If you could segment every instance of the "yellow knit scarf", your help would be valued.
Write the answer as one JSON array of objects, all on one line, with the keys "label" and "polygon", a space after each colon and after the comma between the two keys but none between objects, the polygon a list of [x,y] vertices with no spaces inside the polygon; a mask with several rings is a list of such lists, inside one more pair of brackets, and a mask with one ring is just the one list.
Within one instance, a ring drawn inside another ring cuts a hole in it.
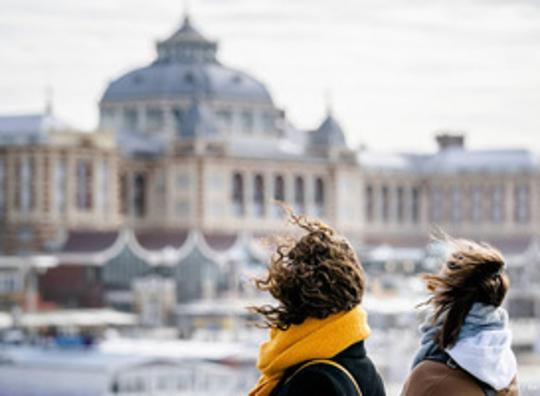
[{"label": "yellow knit scarf", "polygon": [[365,339],[369,336],[371,331],[367,323],[367,313],[359,306],[349,311],[336,314],[323,319],[308,318],[301,325],[293,325],[285,331],[270,329],[270,339],[261,345],[258,358],[257,367],[262,374],[254,388],[250,391],[249,396],[268,396],[280,380],[287,368],[308,360],[330,358],[355,343]]}]

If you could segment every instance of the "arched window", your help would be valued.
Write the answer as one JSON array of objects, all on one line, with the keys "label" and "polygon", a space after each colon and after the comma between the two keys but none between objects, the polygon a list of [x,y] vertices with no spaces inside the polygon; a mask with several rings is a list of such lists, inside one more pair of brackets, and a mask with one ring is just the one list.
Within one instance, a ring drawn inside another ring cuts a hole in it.
[{"label": "arched window", "polygon": [[298,213],[305,213],[305,188],[304,179],[300,176],[296,176],[294,183],[294,210]]},{"label": "arched window", "polygon": [[420,220],[421,201],[420,188],[418,187],[413,187],[411,191],[411,218],[413,222],[414,223],[418,223]]},{"label": "arched window", "polygon": [[503,223],[505,216],[505,202],[504,197],[505,193],[505,189],[503,185],[497,185],[493,187],[491,197],[491,219],[493,223]]},{"label": "arched window", "polygon": [[120,213],[123,215],[127,215],[129,210],[128,206],[129,200],[129,194],[128,179],[127,175],[124,173],[120,175],[119,185],[120,183],[120,203],[119,201],[120,207]]},{"label": "arched window", "polygon": [[253,132],[254,124],[254,116],[252,112],[246,110],[241,113],[241,124],[242,132],[247,133],[249,134]]},{"label": "arched window", "polygon": [[396,211],[397,219],[398,223],[403,223],[404,221],[405,200],[404,195],[404,188],[400,186],[397,189],[397,203],[396,201],[397,206]]},{"label": "arched window", "polygon": [[88,210],[92,209],[93,203],[93,183],[92,185],[93,173],[92,164],[90,160],[81,160],[83,159],[77,161],[76,174],[77,178],[76,183],[77,183],[76,196],[77,208],[81,210]]},{"label": "arched window", "polygon": [[525,224],[530,221],[530,192],[528,184],[523,184],[515,186],[514,191],[514,220],[516,223]]},{"label": "arched window", "polygon": [[482,191],[482,187],[478,186],[473,186],[471,190],[471,218],[474,223],[481,223],[483,219],[483,206]]},{"label": "arched window", "polygon": [[460,223],[462,220],[462,194],[460,186],[453,186],[452,190],[451,201],[452,206],[451,211],[451,219],[453,223]]},{"label": "arched window", "polygon": [[365,214],[367,222],[371,223],[374,219],[374,193],[373,188],[371,185],[367,185],[365,189]]},{"label": "arched window", "polygon": [[124,127],[129,131],[134,131],[138,130],[138,113],[137,109],[133,108],[127,108],[125,109],[124,110]]},{"label": "arched window", "polygon": [[134,195],[134,213],[136,217],[144,217],[146,213],[146,206],[147,202],[146,195],[146,176],[142,173],[137,173],[134,178],[134,187],[133,191]]},{"label": "arched window", "polygon": [[100,185],[101,183],[100,192],[101,196],[100,197],[101,203],[100,201],[101,209],[103,214],[107,214],[109,210],[109,170],[108,163],[106,159],[102,159],[100,163]]},{"label": "arched window", "polygon": [[0,158],[0,217],[3,217],[4,213],[5,205],[5,192],[4,194],[5,186],[5,180],[4,182],[5,176],[5,171],[4,160]]},{"label": "arched window", "polygon": [[16,209],[19,210],[21,209],[21,172],[22,166],[21,159],[19,158],[15,158],[14,174],[13,177],[15,187],[13,204]]},{"label": "arched window", "polygon": [[233,174],[232,187],[232,195],[233,213],[237,216],[243,216],[245,212],[244,189],[244,184],[242,175],[238,173]]},{"label": "arched window", "polygon": [[279,175],[275,177],[274,186],[274,199],[277,201],[285,201],[285,185],[283,176]]},{"label": "arched window", "polygon": [[[282,175],[277,175],[274,179],[274,184],[273,199],[278,202],[285,202],[285,184],[284,179]],[[273,210],[274,214],[275,217],[279,217],[281,213],[281,208],[277,205],[273,204],[274,212]]]},{"label": "arched window", "polygon": [[326,201],[325,192],[325,187],[323,179],[320,177],[315,178],[315,206],[316,216],[325,216],[325,199]]},{"label": "arched window", "polygon": [[430,220],[437,223],[443,221],[444,205],[444,198],[442,188],[438,186],[434,186],[431,190],[430,207]]},{"label": "arched window", "polygon": [[21,202],[20,207],[22,212],[26,213],[34,209],[35,201],[35,168],[34,159],[31,157],[27,158],[23,158],[20,170],[20,186],[21,190],[20,195]]},{"label": "arched window", "polygon": [[158,107],[150,107],[146,109],[146,124],[145,129],[148,131],[158,131],[162,129],[164,124],[164,115],[162,109]]},{"label": "arched window", "polygon": [[386,223],[387,222],[389,221],[390,211],[390,202],[389,189],[387,186],[383,186],[381,192],[382,198],[381,213],[382,221]]},{"label": "arched window", "polygon": [[254,203],[254,212],[255,216],[259,217],[263,217],[265,213],[264,196],[264,180],[262,175],[258,174],[254,176],[254,189],[253,193],[254,193],[253,197]]},{"label": "arched window", "polygon": [[67,162],[65,158],[62,158],[56,161],[54,171],[54,184],[55,188],[54,195],[54,206],[57,213],[65,213],[67,205],[66,199],[67,181]]}]

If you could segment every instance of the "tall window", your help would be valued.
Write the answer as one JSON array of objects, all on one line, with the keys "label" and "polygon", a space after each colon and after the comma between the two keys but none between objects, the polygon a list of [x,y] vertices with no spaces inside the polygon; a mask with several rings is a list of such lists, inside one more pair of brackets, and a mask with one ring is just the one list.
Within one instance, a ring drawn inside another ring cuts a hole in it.
[{"label": "tall window", "polygon": [[93,204],[93,200],[92,187],[93,189],[92,180],[93,176],[92,171],[92,164],[90,160],[78,160],[76,170],[76,181],[77,185],[76,194],[76,200],[78,209],[83,210],[88,210],[92,209]]},{"label": "tall window", "polygon": [[403,223],[404,219],[404,210],[405,206],[404,197],[404,188],[400,186],[400,187],[397,188],[397,209],[396,207],[397,220],[399,223]]},{"label": "tall window", "polygon": [[35,177],[35,168],[34,159],[31,157],[24,157],[21,161],[19,169],[19,185],[20,191],[19,195],[20,201],[20,209],[22,213],[27,213],[34,208],[35,202],[35,185],[34,181]]},{"label": "tall window", "polygon": [[523,224],[528,223],[530,219],[530,193],[529,186],[525,184],[515,186],[514,191],[514,221],[518,223]]},{"label": "tall window", "polygon": [[99,205],[100,209],[103,214],[107,214],[109,209],[109,171],[108,164],[106,159],[102,159],[99,164],[99,181],[100,187],[98,191],[99,201]]},{"label": "tall window", "polygon": [[115,112],[114,108],[102,108],[101,111],[101,118],[103,127],[108,129],[110,128],[114,128],[115,124]]},{"label": "tall window", "polygon": [[134,213],[136,217],[144,217],[146,213],[147,206],[146,187],[147,183],[146,182],[146,175],[142,173],[137,173],[134,178],[134,187],[133,191],[134,195]]},{"label": "tall window", "polygon": [[56,161],[54,168],[54,207],[56,212],[60,214],[65,213],[67,205],[66,201],[67,181],[67,160],[63,158]]},{"label": "tall window", "polygon": [[418,223],[420,220],[421,197],[420,192],[420,188],[418,187],[413,187],[411,191],[411,218],[413,222],[414,223]]},{"label": "tall window", "polygon": [[462,220],[462,197],[461,188],[458,186],[453,186],[451,196],[451,218],[453,223],[460,223]]},{"label": "tall window", "polygon": [[365,215],[367,222],[373,222],[374,218],[374,191],[372,186],[371,185],[367,185],[365,189]]},{"label": "tall window", "polygon": [[300,176],[296,176],[294,184],[294,208],[297,213],[305,213],[305,188],[304,179]]},{"label": "tall window", "polygon": [[505,191],[504,186],[500,185],[492,187],[491,200],[491,219],[493,223],[503,223],[505,215],[504,204],[504,195]]},{"label": "tall window", "polygon": [[146,129],[152,131],[157,130],[161,130],[163,126],[164,121],[163,112],[159,107],[151,107],[146,109]]},{"label": "tall window", "polygon": [[264,196],[264,180],[262,175],[258,174],[254,178],[254,192],[253,190],[254,212],[255,216],[259,217],[263,217],[265,213]]},{"label": "tall window", "polygon": [[131,109],[129,108],[124,110],[124,124],[125,128],[131,131],[137,130],[138,124],[138,113],[136,109]]},{"label": "tall window", "polygon": [[479,186],[474,186],[471,190],[471,218],[474,223],[481,223],[483,219],[483,215],[482,192],[482,188]]},{"label": "tall window", "polygon": [[14,177],[12,178],[14,182],[14,199],[13,204],[16,209],[19,210],[21,209],[21,176],[22,162],[20,158],[15,158]]},{"label": "tall window", "polygon": [[128,215],[129,197],[129,187],[127,174],[123,173],[120,177],[119,183],[120,187],[120,213],[124,215]]},{"label": "tall window", "polygon": [[264,113],[262,118],[262,122],[264,130],[266,133],[270,133],[274,131],[275,127],[275,123],[273,114],[271,113]]},{"label": "tall window", "polygon": [[233,176],[232,185],[232,195],[233,213],[238,216],[243,216],[245,213],[244,188],[244,183],[242,175],[236,172]]},{"label": "tall window", "polygon": [[42,163],[42,172],[43,178],[42,183],[44,194],[41,201],[42,203],[42,210],[46,213],[50,213],[50,207],[49,192],[51,184],[50,176],[51,162],[50,158],[44,157]]},{"label": "tall window", "polygon": [[[274,184],[273,199],[276,201],[281,202],[285,202],[285,184],[283,176],[279,175],[277,175],[274,179]],[[273,205],[274,211],[274,216],[278,218],[281,213],[280,207],[277,205]]]},{"label": "tall window", "polygon": [[443,198],[442,188],[438,186],[434,186],[431,190],[430,205],[430,217],[432,222],[441,222],[443,219],[443,214],[444,212],[443,207],[444,203]]},{"label": "tall window", "polygon": [[242,131],[245,133],[251,133],[253,130],[254,124],[254,120],[253,113],[249,111],[243,111],[241,114],[241,121]]},{"label": "tall window", "polygon": [[325,189],[324,180],[320,177],[315,178],[315,211],[316,211],[315,215],[320,217],[325,215],[325,203],[326,199],[325,194]]},{"label": "tall window", "polygon": [[381,215],[382,221],[386,223],[387,222],[389,221],[390,213],[390,202],[389,189],[387,186],[383,186],[381,190]]},{"label": "tall window", "polygon": [[5,209],[5,167],[5,163],[3,159],[0,159],[0,216],[2,216],[3,217]]}]

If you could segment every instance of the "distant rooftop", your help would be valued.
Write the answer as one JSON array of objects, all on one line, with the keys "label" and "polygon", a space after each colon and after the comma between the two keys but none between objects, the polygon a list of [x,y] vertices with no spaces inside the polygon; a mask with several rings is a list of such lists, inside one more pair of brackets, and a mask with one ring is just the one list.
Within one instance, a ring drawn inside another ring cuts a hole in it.
[{"label": "distant rooftop", "polygon": [[70,128],[67,124],[52,114],[42,113],[36,114],[0,116],[0,145],[17,145],[40,144],[47,142],[49,132],[53,130],[62,130]]},{"label": "distant rooftop", "polygon": [[538,157],[532,152],[526,149],[467,149],[464,144],[464,137],[460,135],[440,135],[436,137],[439,145],[439,151],[432,154],[398,153],[386,153],[367,151],[363,151],[358,154],[358,159],[361,165],[368,169],[387,171],[393,171],[414,172],[418,174],[455,174],[461,172],[487,172],[510,173],[536,170],[539,166]]}]

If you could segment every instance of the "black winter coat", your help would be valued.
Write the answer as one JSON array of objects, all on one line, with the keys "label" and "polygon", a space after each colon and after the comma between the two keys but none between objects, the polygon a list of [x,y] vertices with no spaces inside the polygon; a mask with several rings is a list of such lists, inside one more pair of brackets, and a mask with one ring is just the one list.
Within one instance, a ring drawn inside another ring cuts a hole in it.
[{"label": "black winter coat", "polygon": [[[285,374],[280,382],[272,392],[270,396],[356,396],[355,388],[351,381],[344,373],[332,366],[325,364],[318,364],[304,368],[286,383],[288,377],[300,367],[302,363],[286,370]],[[363,396],[385,396],[385,391],[383,383],[372,362],[367,355],[363,340],[344,350],[331,359],[346,368],[353,376],[361,389]]]}]

